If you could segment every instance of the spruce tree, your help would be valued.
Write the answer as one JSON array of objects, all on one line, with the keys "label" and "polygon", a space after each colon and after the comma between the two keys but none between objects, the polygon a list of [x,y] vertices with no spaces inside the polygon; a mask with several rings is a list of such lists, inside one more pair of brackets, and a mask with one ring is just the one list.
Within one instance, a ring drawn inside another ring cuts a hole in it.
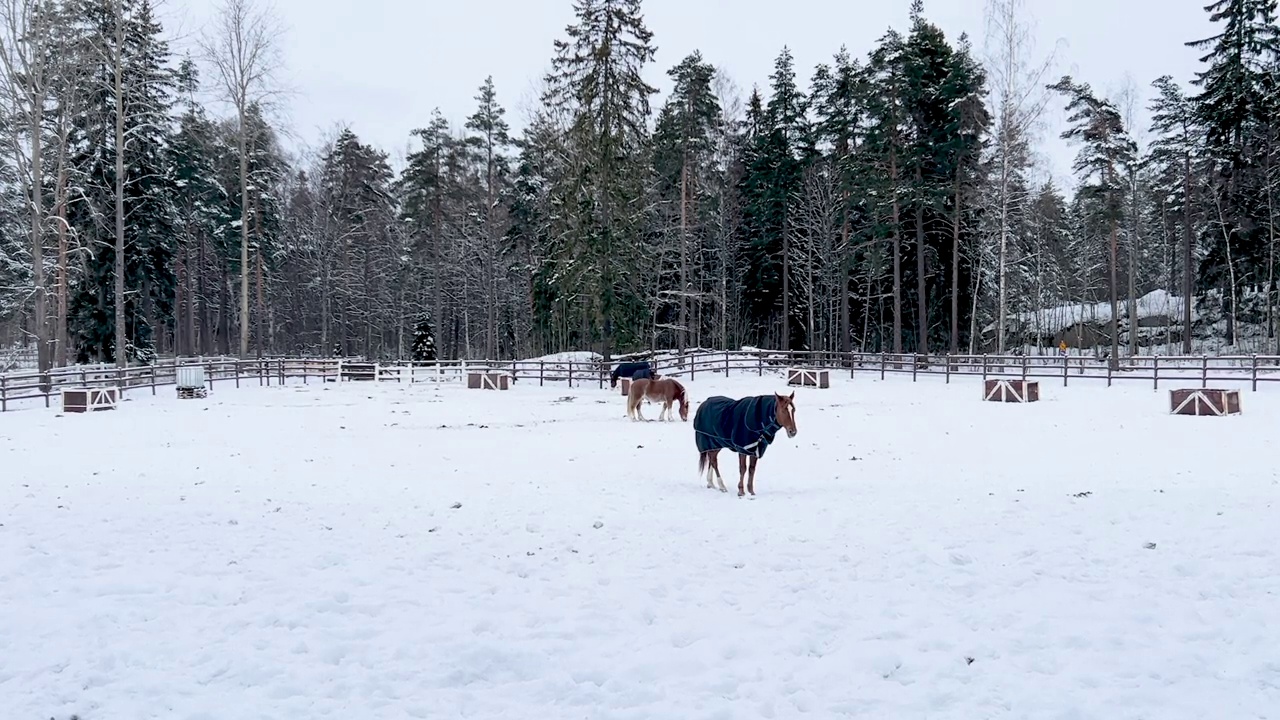
[{"label": "spruce tree", "polygon": [[698,260],[705,194],[704,181],[708,179],[721,117],[720,103],[713,90],[715,69],[696,51],[667,72],[674,81],[672,93],[660,112],[653,143],[659,197],[673,200],[676,209],[672,216],[679,228],[675,233],[679,251],[678,279],[675,291],[679,305],[676,337],[680,348],[687,347],[691,340],[690,300],[701,296],[690,285],[696,275],[693,266]]},{"label": "spruce tree", "polygon": [[566,118],[571,171],[557,194],[566,214],[559,230],[573,259],[569,280],[578,286],[587,311],[584,324],[599,333],[606,362],[611,356],[615,340],[634,345],[646,314],[637,288],[631,285],[641,247],[641,226],[644,210],[644,164],[651,96],[657,91],[642,78],[646,67],[655,58],[651,32],[644,23],[640,0],[575,0],[576,22],[565,29],[569,40],[557,40],[543,102]]},{"label": "spruce tree", "polygon": [[1204,7],[1212,22],[1222,28],[1217,35],[1187,43],[1191,47],[1207,51],[1200,61],[1208,66],[1197,74],[1193,84],[1201,89],[1196,97],[1197,117],[1204,128],[1208,151],[1218,166],[1220,180],[1213,189],[1216,198],[1212,205],[1220,231],[1208,235],[1209,248],[1201,274],[1205,287],[1221,288],[1227,312],[1227,342],[1234,345],[1239,294],[1245,286],[1262,284],[1270,270],[1264,271],[1269,244],[1263,234],[1263,215],[1267,215],[1264,164],[1267,127],[1275,122],[1268,99],[1273,93],[1271,77],[1280,55],[1280,29],[1277,25],[1277,0],[1217,0]]}]

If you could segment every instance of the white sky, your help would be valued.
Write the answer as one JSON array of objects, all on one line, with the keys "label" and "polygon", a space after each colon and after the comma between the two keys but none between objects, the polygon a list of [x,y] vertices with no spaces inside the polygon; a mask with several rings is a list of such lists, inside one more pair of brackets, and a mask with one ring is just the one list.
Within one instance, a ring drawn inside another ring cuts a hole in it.
[{"label": "white sky", "polygon": [[[513,127],[522,127],[525,109],[553,53],[552,43],[573,19],[572,0],[257,0],[270,3],[287,30],[281,42],[285,65],[280,74],[293,91],[283,116],[299,144],[313,144],[340,124],[348,124],[363,140],[388,151],[397,167],[407,147],[410,130],[426,124],[434,107],[459,126],[474,109],[474,96],[484,78],[491,74]],[[765,90],[775,57],[784,45],[792,49],[801,85],[806,87],[814,65],[828,61],[843,43],[856,57],[863,57],[890,26],[907,31],[909,0],[644,0],[644,13],[658,52],[649,79],[665,92],[668,86],[665,71],[695,49],[728,72],[746,94],[754,84]],[[1128,74],[1139,88],[1145,107],[1151,81],[1166,72],[1186,84],[1198,68],[1198,53],[1183,43],[1213,34],[1207,15],[1198,0],[1026,0],[1036,39],[1036,58],[1044,58],[1058,44],[1058,61],[1051,82],[1066,72],[1109,95],[1120,88]],[[979,52],[984,45],[984,0],[925,0],[925,15],[953,40],[966,31]],[[201,30],[220,0],[169,0],[166,25],[187,38]],[[1043,149],[1055,177],[1067,181],[1074,152],[1056,137],[1062,128],[1061,103],[1055,99],[1049,109]],[[1140,126],[1148,124],[1144,109]]]}]

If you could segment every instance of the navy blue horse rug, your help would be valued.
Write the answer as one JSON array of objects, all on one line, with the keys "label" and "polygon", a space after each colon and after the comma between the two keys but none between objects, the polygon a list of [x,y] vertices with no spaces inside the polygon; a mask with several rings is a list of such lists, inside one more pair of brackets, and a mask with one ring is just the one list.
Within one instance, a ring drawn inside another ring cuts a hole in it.
[{"label": "navy blue horse rug", "polygon": [[628,362],[626,363],[620,363],[612,372],[610,376],[611,387],[616,387],[617,381],[620,377],[627,377],[633,380],[646,379],[653,379],[653,374],[652,367],[649,362]]},{"label": "navy blue horse rug", "polygon": [[778,398],[774,395],[761,395],[734,400],[723,396],[710,397],[699,406],[694,419],[695,440],[700,453],[721,449],[728,449],[740,454],[761,458],[781,427],[776,418]]}]

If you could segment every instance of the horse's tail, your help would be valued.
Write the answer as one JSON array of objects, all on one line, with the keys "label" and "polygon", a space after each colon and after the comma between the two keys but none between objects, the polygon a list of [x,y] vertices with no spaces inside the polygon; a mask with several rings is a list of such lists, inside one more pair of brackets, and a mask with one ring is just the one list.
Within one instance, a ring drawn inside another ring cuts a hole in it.
[{"label": "horse's tail", "polygon": [[699,451],[699,478],[705,473],[708,457],[707,453]]}]

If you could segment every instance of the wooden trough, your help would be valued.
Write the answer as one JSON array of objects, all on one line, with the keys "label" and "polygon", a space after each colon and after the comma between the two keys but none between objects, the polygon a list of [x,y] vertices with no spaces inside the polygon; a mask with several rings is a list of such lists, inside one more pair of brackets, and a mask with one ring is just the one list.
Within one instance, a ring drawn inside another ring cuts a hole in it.
[{"label": "wooden trough", "polygon": [[987,379],[984,386],[984,401],[1015,403],[1022,403],[1035,402],[1039,400],[1038,381],[1000,379]]},{"label": "wooden trough", "polygon": [[788,368],[788,386],[796,386],[815,387],[825,389],[830,387],[829,371],[824,369],[804,368]]},{"label": "wooden trough", "polygon": [[1170,394],[1171,414],[1197,416],[1221,416],[1241,414],[1242,410],[1239,391],[1225,389],[1190,388],[1186,389],[1171,389]]},{"label": "wooden trough", "polygon": [[619,378],[619,385],[621,389],[621,395],[625,397],[629,395],[632,379],[628,377]]},{"label": "wooden trough", "polygon": [[509,390],[511,377],[509,374],[495,371],[470,371],[467,375],[467,388],[473,389]]},{"label": "wooden trough", "polygon": [[120,391],[118,387],[104,387],[100,388],[64,388],[61,392],[63,411],[69,413],[81,413],[115,409],[120,399]]}]

